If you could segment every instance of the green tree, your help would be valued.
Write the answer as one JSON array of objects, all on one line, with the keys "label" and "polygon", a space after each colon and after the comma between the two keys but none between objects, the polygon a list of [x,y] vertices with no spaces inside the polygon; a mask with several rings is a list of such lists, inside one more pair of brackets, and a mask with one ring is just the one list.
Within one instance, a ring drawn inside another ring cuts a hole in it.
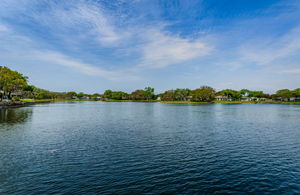
[{"label": "green tree", "polygon": [[251,97],[253,97],[262,98],[267,96],[268,95],[263,93],[265,92],[261,91],[252,91],[251,93]]},{"label": "green tree", "polygon": [[23,89],[26,91],[33,92],[36,88],[36,87],[32,85],[28,85]]},{"label": "green tree", "polygon": [[133,100],[146,100],[145,91],[140,89],[138,90],[136,90],[130,94],[130,98]]},{"label": "green tree", "polygon": [[97,93],[95,93],[91,95],[92,100],[93,99],[97,99],[101,97],[101,95]]},{"label": "green tree", "polygon": [[26,98],[34,98],[34,92],[36,89],[36,87],[32,85],[28,85],[24,88],[24,92],[23,96]]},{"label": "green tree", "polygon": [[229,98],[232,98],[233,100],[237,100],[242,97],[241,93],[238,91],[237,91],[230,89],[227,89],[220,91],[216,94],[220,95],[225,96]]},{"label": "green tree", "polygon": [[144,94],[145,92],[145,96],[147,100],[151,100],[154,99],[154,88],[149,87],[145,87]]},{"label": "green tree", "polygon": [[10,98],[12,93],[21,92],[22,92],[27,85],[28,85],[27,82],[28,77],[25,76],[4,66],[0,66],[0,91],[3,91],[3,93],[1,96],[1,100],[4,95],[7,95],[9,99]]},{"label": "green tree", "polygon": [[160,94],[160,96],[161,100],[168,101],[185,101],[187,100],[190,93],[190,89],[179,89],[179,88],[175,90],[170,90],[163,92],[165,93]]},{"label": "green tree", "polygon": [[175,95],[174,100],[181,101],[185,101],[187,100],[190,93],[190,89],[179,89],[179,88],[175,90],[175,94],[173,95]]},{"label": "green tree", "polygon": [[111,97],[111,99],[120,100],[127,100],[129,96],[127,93],[120,91],[113,91]]},{"label": "green tree", "polygon": [[106,90],[103,95],[105,99],[106,98],[111,99],[112,97],[112,90]]},{"label": "green tree", "polygon": [[56,93],[55,92],[51,92],[47,90],[36,88],[34,91],[34,98],[37,99],[54,99],[56,97]]},{"label": "green tree", "polygon": [[199,88],[191,91],[190,93],[192,97],[192,101],[203,102],[210,102],[214,100],[215,94],[215,90],[211,87],[207,86],[203,86]]},{"label": "green tree", "polygon": [[166,91],[160,95],[161,100],[166,101],[174,101],[175,99],[175,90],[170,90]]},{"label": "green tree", "polygon": [[86,95],[82,92],[81,92],[77,94],[77,97],[80,99],[84,97]]},{"label": "green tree", "polygon": [[67,92],[65,95],[65,98],[68,99],[74,99],[72,98],[77,97],[77,93],[73,91],[69,91],[71,92]]},{"label": "green tree", "polygon": [[247,89],[242,89],[241,91],[240,89],[240,94],[242,94],[242,95],[250,97],[251,95],[251,91]]},{"label": "green tree", "polygon": [[278,90],[275,95],[277,98],[286,99],[289,101],[289,99],[293,96],[293,92],[288,89],[280,89],[282,90]]},{"label": "green tree", "polygon": [[300,97],[300,88],[293,90],[293,92],[292,92],[295,97]]}]

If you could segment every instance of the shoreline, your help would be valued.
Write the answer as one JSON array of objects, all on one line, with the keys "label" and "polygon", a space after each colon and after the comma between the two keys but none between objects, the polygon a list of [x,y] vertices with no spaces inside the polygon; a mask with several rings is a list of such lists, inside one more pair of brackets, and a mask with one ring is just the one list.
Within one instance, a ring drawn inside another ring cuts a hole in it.
[{"label": "shoreline", "polygon": [[34,104],[32,103],[19,101],[17,102],[0,102],[0,109],[5,108],[3,109],[8,108],[15,108],[27,106]]},{"label": "shoreline", "polygon": [[125,102],[146,103],[156,103],[177,104],[200,104],[204,105],[213,104],[229,104],[227,105],[234,104],[273,104],[294,105],[300,105],[300,102],[287,102],[267,101],[223,101],[203,102],[182,101],[170,101],[152,100],[146,101],[148,100],[140,100],[142,101],[136,100],[90,100],[70,99],[53,99],[55,100],[50,99],[46,99],[44,100],[24,100],[16,102],[0,102],[0,109],[11,108],[15,108],[29,106],[37,104],[51,103],[60,102],[73,102],[71,101],[78,102],[91,101],[112,102]]}]

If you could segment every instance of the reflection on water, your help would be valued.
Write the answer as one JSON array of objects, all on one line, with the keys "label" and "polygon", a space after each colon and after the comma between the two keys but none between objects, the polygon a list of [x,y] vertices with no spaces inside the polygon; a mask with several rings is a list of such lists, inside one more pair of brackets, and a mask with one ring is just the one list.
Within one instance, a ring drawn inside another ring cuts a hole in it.
[{"label": "reflection on water", "polygon": [[296,194],[300,194],[300,106],[290,105],[266,105],[250,104],[228,105],[216,104],[204,105],[117,102],[66,102],[62,103],[43,104],[13,109],[0,110],[0,194],[138,194]]},{"label": "reflection on water", "polygon": [[0,109],[0,123],[10,123],[8,124],[21,123],[26,122],[29,117],[31,116],[32,112],[32,110],[31,109],[21,108],[6,108],[4,109]]}]

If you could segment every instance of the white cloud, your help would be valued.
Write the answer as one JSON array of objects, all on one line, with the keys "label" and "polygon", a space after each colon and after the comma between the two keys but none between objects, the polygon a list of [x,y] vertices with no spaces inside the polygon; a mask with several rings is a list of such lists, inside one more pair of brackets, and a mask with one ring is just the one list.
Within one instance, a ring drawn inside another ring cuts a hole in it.
[{"label": "white cloud", "polygon": [[124,81],[133,80],[137,80],[140,78],[121,68],[116,71],[108,70],[101,68],[101,64],[92,64],[86,63],[79,59],[76,59],[60,52],[53,50],[45,49],[41,49],[38,42],[35,41],[26,36],[21,35],[17,33],[11,29],[6,28],[5,31],[0,31],[0,41],[1,45],[0,50],[0,62],[12,63],[16,61],[20,61],[24,64],[30,65],[30,63],[41,64],[55,66],[62,66],[68,68],[85,75],[101,77],[110,80],[120,80]]},{"label": "white cloud", "polygon": [[163,68],[173,64],[181,63],[182,62],[193,59],[208,55],[212,51],[212,47],[205,43],[205,41],[201,39],[192,40],[179,37],[175,35],[171,35],[158,29],[154,29],[145,33],[147,42],[139,48],[142,53],[142,57],[140,65],[141,67],[154,68]]},{"label": "white cloud", "polygon": [[283,73],[294,74],[300,74],[300,69],[288,69],[290,70],[286,70],[282,71]]},{"label": "white cloud", "polygon": [[[168,34],[159,26],[146,27],[140,24],[131,28],[121,27],[123,28],[118,28],[114,22],[117,16],[111,16],[108,14],[97,4],[80,1],[67,10],[53,5],[51,21],[48,21],[49,15],[44,16],[44,21],[49,22],[57,21],[62,24],[59,26],[77,29],[89,29],[88,34],[82,36],[87,36],[92,35],[102,46],[115,47],[116,51],[120,49],[121,51],[120,44],[127,45],[126,49],[130,52],[134,51],[137,46],[139,54],[142,55],[138,67],[157,68],[161,68],[188,60],[208,55],[212,48],[205,43],[203,39],[197,39],[191,40],[182,38],[176,35],[172,35]],[[36,15],[37,20],[41,20],[41,15]],[[57,27],[51,23],[50,26]]]},{"label": "white cloud", "polygon": [[[184,62],[193,59],[208,55],[212,51],[212,46],[208,45],[204,39],[193,39],[183,38],[177,35],[172,35],[168,33],[163,29],[162,24],[155,26],[148,26],[140,23],[129,26],[118,24],[118,18],[122,18],[117,13],[109,14],[101,7],[101,4],[83,0],[73,1],[66,1],[58,3],[46,1],[47,6],[43,12],[38,9],[36,9],[46,2],[44,1],[31,0],[33,1],[21,1],[21,10],[17,11],[10,10],[10,12],[17,15],[21,13],[32,19],[43,27],[47,27],[54,36],[58,36],[64,42],[66,46],[72,49],[75,47],[80,49],[96,42],[100,43],[98,48],[105,47],[114,48],[114,53],[128,56],[138,54],[139,61],[133,66],[147,68],[163,68],[173,64]],[[4,0],[6,5],[6,9],[16,6],[18,2],[13,0],[11,1]]]},{"label": "white cloud", "polygon": [[[245,40],[244,42],[240,41],[239,45],[231,47],[226,48],[227,50],[219,50],[211,55],[216,57],[215,64],[219,66],[225,66],[228,70],[233,71],[239,70],[244,67],[252,68],[263,69],[269,72],[285,69],[294,69],[294,67],[298,68],[299,64],[300,42],[300,27],[299,25],[283,35],[276,37],[273,36],[261,37]],[[235,36],[240,38],[240,35]]]},{"label": "white cloud", "polygon": [[20,17],[19,20],[26,18],[37,24],[50,30],[58,36],[61,36],[65,39],[77,38],[77,40],[87,37],[96,40],[99,44],[107,46],[120,41],[121,37],[121,33],[117,31],[113,24],[114,18],[110,17],[100,5],[99,3],[83,0],[79,0],[61,1],[58,3],[54,1],[30,0],[31,1],[23,0],[3,0],[0,3],[0,16],[15,18],[13,17]]},{"label": "white cloud", "polygon": [[53,63],[53,64],[62,66],[70,68],[80,73],[92,76],[98,76],[111,80],[136,80],[140,79],[136,76],[129,75],[126,71],[122,72],[104,70],[98,66],[96,66],[82,62],[79,60],[70,57],[55,51],[35,51],[31,54],[34,56],[38,56],[35,58],[38,59],[42,61],[47,61],[47,63]]},{"label": "white cloud", "polygon": [[[112,44],[119,41],[121,39],[121,35],[116,31],[115,27],[111,24],[112,18],[108,18],[108,15],[104,13],[104,10],[98,5],[91,3],[84,3],[81,1],[76,2],[78,3],[72,4],[71,8],[67,9],[57,6],[53,6],[51,10],[52,14],[51,21],[55,20],[61,23],[61,27],[74,29],[80,31],[86,31],[102,44],[106,45],[108,44]],[[44,19],[48,20],[49,16],[46,14]],[[40,16],[37,16],[38,20]]]},{"label": "white cloud", "polygon": [[272,40],[265,39],[267,40],[258,40],[252,41],[248,43],[240,48],[240,52],[241,56],[244,61],[251,61],[256,63],[259,65],[267,65],[275,61],[276,60],[285,58],[297,54],[300,50],[300,27],[297,27],[282,37],[281,37],[274,41],[274,37]]},{"label": "white cloud", "polygon": [[8,31],[8,27],[4,26],[6,25],[0,24],[0,32],[3,31]]}]

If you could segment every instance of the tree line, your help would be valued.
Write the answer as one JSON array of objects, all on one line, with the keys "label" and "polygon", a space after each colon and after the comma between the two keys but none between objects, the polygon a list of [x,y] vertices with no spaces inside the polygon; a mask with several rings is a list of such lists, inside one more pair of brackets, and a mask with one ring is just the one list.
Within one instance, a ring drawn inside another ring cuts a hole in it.
[{"label": "tree line", "polygon": [[77,93],[73,91],[67,92],[54,92],[39,88],[28,84],[28,78],[22,74],[12,70],[7,67],[0,66],[0,102],[3,98],[12,99],[24,98],[31,99],[91,99],[114,100],[123,100],[146,101],[160,100],[165,101],[183,101],[206,102],[212,102],[218,97],[223,97],[232,100],[239,100],[243,97],[249,97],[262,98],[280,101],[289,101],[293,98],[300,98],[300,88],[292,90],[284,89],[279,90],[274,94],[268,94],[261,91],[253,91],[246,89],[239,90],[227,89],[217,91],[213,88],[209,86],[203,86],[192,90],[187,88],[179,89],[181,88],[169,90],[159,94],[154,93],[154,88],[148,87],[136,90],[130,93],[119,91],[106,90],[103,94],[98,93],[90,94],[86,94],[82,92]]}]

